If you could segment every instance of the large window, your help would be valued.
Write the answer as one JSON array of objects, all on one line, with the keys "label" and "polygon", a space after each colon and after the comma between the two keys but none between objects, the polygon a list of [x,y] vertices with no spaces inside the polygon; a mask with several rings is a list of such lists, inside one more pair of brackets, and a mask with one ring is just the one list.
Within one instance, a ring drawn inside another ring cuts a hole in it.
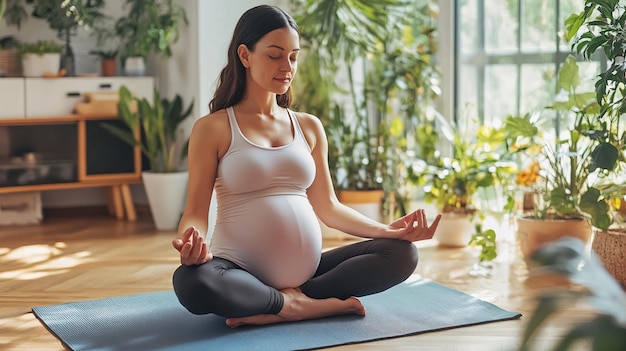
[{"label": "large window", "polygon": [[[580,0],[455,0],[456,76],[454,109],[457,121],[466,125],[467,119],[489,125],[498,124],[507,114],[520,115],[533,112],[550,113],[543,108],[552,103],[556,93],[556,76],[559,66],[570,52],[570,45],[563,40],[564,22],[568,16],[583,9],[584,2]],[[600,60],[592,62],[579,62],[581,73],[586,77],[584,91],[593,91],[593,81],[600,68]],[[554,128],[559,128],[558,116],[553,116]]]}]

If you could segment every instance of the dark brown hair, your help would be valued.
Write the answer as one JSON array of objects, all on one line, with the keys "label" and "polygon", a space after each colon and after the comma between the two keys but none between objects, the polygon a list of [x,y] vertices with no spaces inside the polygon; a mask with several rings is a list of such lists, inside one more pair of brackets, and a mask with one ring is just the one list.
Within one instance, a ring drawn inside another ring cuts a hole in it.
[{"label": "dark brown hair", "polygon": [[[221,72],[213,99],[209,102],[209,109],[211,113],[234,105],[241,101],[245,92],[246,80],[246,71],[237,54],[238,47],[243,44],[253,51],[258,41],[269,32],[280,28],[291,27],[299,33],[298,27],[292,16],[276,6],[260,5],[246,11],[240,18],[236,25],[227,55],[227,63]],[[276,99],[279,106],[287,108],[291,105],[291,87],[286,93],[277,95]]]}]

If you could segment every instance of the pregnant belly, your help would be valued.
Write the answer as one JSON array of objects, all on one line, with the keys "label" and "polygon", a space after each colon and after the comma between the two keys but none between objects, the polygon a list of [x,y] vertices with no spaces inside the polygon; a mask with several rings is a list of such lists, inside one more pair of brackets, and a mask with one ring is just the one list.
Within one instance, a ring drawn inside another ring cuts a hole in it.
[{"label": "pregnant belly", "polygon": [[302,196],[268,196],[247,201],[242,205],[219,212],[211,245],[211,249],[215,256],[231,260],[254,275],[265,283],[278,289],[299,286],[312,277],[319,263],[322,244],[319,223],[307,199]]}]

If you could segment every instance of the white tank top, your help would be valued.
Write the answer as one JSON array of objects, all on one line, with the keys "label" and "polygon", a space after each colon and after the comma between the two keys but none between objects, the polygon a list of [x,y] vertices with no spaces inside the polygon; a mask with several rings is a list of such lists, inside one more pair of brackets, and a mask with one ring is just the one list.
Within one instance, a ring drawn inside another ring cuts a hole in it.
[{"label": "white tank top", "polygon": [[219,162],[215,187],[217,203],[217,217],[210,248],[214,255],[232,261],[251,273],[265,283],[277,289],[299,286],[312,277],[318,266],[322,247],[321,231],[319,223],[306,194],[307,188],[312,184],[316,171],[310,148],[306,141],[295,115],[288,110],[293,128],[293,140],[288,144],[277,147],[264,147],[254,144],[243,135],[236,120],[233,109],[229,107],[227,111],[231,130],[231,142],[228,150]]}]

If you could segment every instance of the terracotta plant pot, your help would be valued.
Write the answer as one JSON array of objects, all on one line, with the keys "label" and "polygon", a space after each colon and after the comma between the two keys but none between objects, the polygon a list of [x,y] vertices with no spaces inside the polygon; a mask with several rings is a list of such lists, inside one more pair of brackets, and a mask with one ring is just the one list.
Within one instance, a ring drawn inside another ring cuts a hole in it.
[{"label": "terracotta plant pot", "polygon": [[114,58],[110,59],[106,58],[102,58],[101,61],[101,75],[104,77],[109,77],[116,76],[117,64],[117,60]]},{"label": "terracotta plant pot", "polygon": [[626,231],[608,230],[596,230],[594,233],[594,237],[592,243],[592,249],[603,263],[607,271],[626,289]]},{"label": "terracotta plant pot", "polygon": [[588,220],[582,219],[559,220],[553,219],[536,219],[525,216],[519,216],[516,218],[517,228],[517,234],[520,248],[523,258],[528,262],[536,249],[545,244],[559,239],[566,236],[576,237],[587,243],[589,242],[592,234],[591,226]]}]

